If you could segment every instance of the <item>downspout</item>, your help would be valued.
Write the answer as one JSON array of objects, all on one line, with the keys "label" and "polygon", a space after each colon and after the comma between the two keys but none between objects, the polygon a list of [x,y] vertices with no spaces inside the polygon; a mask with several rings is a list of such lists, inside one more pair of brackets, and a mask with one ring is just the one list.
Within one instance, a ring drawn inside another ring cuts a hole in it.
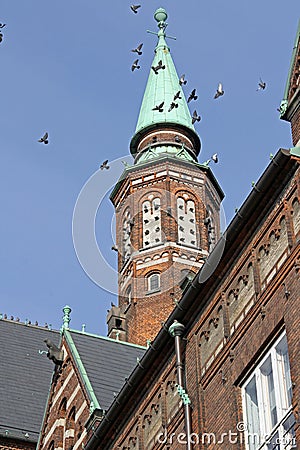
[{"label": "downspout", "polygon": [[185,385],[183,364],[182,360],[181,347],[181,339],[184,332],[185,327],[175,319],[173,323],[169,328],[169,333],[173,338],[174,336],[175,344],[176,366],[178,386],[177,389],[180,396],[182,398],[184,411],[185,422],[186,438],[186,450],[192,450],[191,433],[191,411],[190,400],[186,391],[184,387]]}]

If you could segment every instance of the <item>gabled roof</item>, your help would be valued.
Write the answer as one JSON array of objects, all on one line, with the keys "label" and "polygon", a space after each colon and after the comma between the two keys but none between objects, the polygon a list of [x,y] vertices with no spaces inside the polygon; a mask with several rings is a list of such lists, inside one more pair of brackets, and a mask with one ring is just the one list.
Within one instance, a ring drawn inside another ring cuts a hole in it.
[{"label": "gabled roof", "polygon": [[59,332],[10,320],[0,319],[0,436],[37,442],[45,408],[54,366],[53,362],[48,359],[45,354],[40,354],[39,350],[46,351],[47,349],[43,340],[48,338],[58,346],[60,338]]},{"label": "gabled roof", "polygon": [[[154,17],[158,24],[159,29],[158,34],[158,42],[155,50],[155,54],[145,90],[135,132],[130,145],[132,154],[136,153],[136,142],[142,134],[158,126],[162,126],[173,125],[182,127],[189,130],[200,148],[200,142],[199,137],[195,130],[184,93],[179,83],[179,78],[170,53],[170,50],[165,40],[166,36],[165,32],[166,26],[167,13],[162,7],[155,12]],[[179,105],[171,110],[169,108],[178,90],[181,97],[174,102]],[[161,104],[164,101],[163,112],[153,109],[154,107]],[[152,69],[158,67],[160,61],[163,68],[156,71]]]},{"label": "gabled roof", "polygon": [[147,348],[140,346],[127,343],[104,337],[72,330],[64,330],[64,335],[73,355],[74,360],[76,364],[94,408],[100,409],[106,411],[112,403],[115,397],[119,393],[125,382],[125,378],[129,376],[139,360],[144,354]]}]

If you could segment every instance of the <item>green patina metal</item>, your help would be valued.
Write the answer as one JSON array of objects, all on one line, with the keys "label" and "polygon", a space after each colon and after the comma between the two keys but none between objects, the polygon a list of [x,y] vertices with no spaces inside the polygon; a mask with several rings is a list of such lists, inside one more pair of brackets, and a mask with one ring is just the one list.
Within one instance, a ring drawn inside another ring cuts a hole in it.
[{"label": "green patina metal", "polygon": [[293,156],[300,157],[300,147],[293,147],[289,149],[290,151],[291,156]]},{"label": "green patina metal", "polygon": [[90,414],[96,409],[101,409],[97,398],[95,394],[83,364],[77,349],[73,340],[71,334],[69,330],[65,328],[63,331],[63,334],[68,344],[79,372],[82,380],[85,386],[87,394],[90,399]]},{"label": "green patina metal", "polygon": [[160,145],[156,147],[149,147],[147,151],[141,153],[138,159],[138,164],[141,164],[150,160],[164,155],[168,155],[177,158],[182,159],[186,161],[195,162],[195,157],[190,154],[184,147],[180,148],[176,146],[168,145]]},{"label": "green patina metal", "polygon": [[186,405],[191,404],[191,401],[187,393],[183,387],[177,384],[176,386],[177,390],[178,393],[182,400],[185,406]]},{"label": "green patina metal", "polygon": [[[159,8],[154,15],[155,20],[157,21],[159,30],[157,34],[158,38],[158,42],[155,51],[152,67],[157,67],[160,60],[165,68],[157,71],[157,75],[151,67],[140,111],[134,136],[131,141],[130,147],[132,155],[136,153],[136,148],[139,137],[149,130],[159,126],[173,125],[182,127],[184,129],[188,129],[194,136],[196,141],[200,143],[199,138],[192,123],[191,117],[185,96],[179,82],[179,78],[171,56],[170,51],[165,39],[167,37],[165,32],[166,26],[167,13],[163,8]],[[181,99],[177,99],[178,107],[169,111],[170,104],[173,102],[174,96],[179,90]],[[152,109],[162,103],[164,102],[163,113]],[[159,151],[157,146],[152,150],[155,152]]]},{"label": "green patina metal", "polygon": [[70,316],[71,310],[70,306],[66,305],[63,309],[63,314],[64,312],[63,318],[63,322],[62,329],[69,329],[69,324],[71,319]]}]

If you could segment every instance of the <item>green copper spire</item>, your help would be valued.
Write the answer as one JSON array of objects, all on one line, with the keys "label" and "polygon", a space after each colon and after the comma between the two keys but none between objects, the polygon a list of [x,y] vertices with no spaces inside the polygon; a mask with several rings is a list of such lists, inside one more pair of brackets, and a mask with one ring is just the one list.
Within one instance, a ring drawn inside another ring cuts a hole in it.
[{"label": "green copper spire", "polygon": [[[165,32],[167,24],[166,22],[167,14],[163,8],[158,8],[153,16],[158,23],[159,30],[157,34],[158,40],[155,50],[155,54],[144,94],[136,128],[135,133],[131,141],[130,148],[133,155],[137,152],[138,145],[148,132],[160,128],[166,129],[170,127],[177,128],[189,134],[195,145],[195,153],[198,154],[200,147],[200,140],[192,123],[191,115],[182,89],[179,83],[179,78],[168,47],[165,38],[167,37]],[[162,111],[152,109],[162,104],[163,103]],[[178,107],[169,108],[173,101]],[[175,94],[179,92],[179,98],[174,100]]]}]

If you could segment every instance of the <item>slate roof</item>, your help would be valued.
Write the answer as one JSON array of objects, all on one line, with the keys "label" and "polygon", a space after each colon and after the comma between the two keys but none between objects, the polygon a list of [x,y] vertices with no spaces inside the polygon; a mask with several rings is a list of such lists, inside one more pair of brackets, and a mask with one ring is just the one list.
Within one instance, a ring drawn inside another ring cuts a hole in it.
[{"label": "slate roof", "polygon": [[26,440],[25,434],[28,433],[27,441],[37,442],[40,429],[42,422],[54,365],[44,354],[39,354],[39,350],[47,350],[43,339],[49,338],[58,346],[60,338],[59,331],[51,331],[47,328],[30,325],[14,321],[1,319],[0,324],[0,436],[7,436],[7,438],[14,438]]},{"label": "slate roof", "polygon": [[[144,347],[119,341],[112,339],[72,330],[65,334],[67,342],[69,333],[74,343],[82,364],[94,393],[97,399],[99,409],[107,410],[114,400],[114,394],[118,394],[125,382],[125,377],[129,377],[137,362],[137,358],[141,359],[147,349]],[[80,372],[83,369],[79,367]]]}]

